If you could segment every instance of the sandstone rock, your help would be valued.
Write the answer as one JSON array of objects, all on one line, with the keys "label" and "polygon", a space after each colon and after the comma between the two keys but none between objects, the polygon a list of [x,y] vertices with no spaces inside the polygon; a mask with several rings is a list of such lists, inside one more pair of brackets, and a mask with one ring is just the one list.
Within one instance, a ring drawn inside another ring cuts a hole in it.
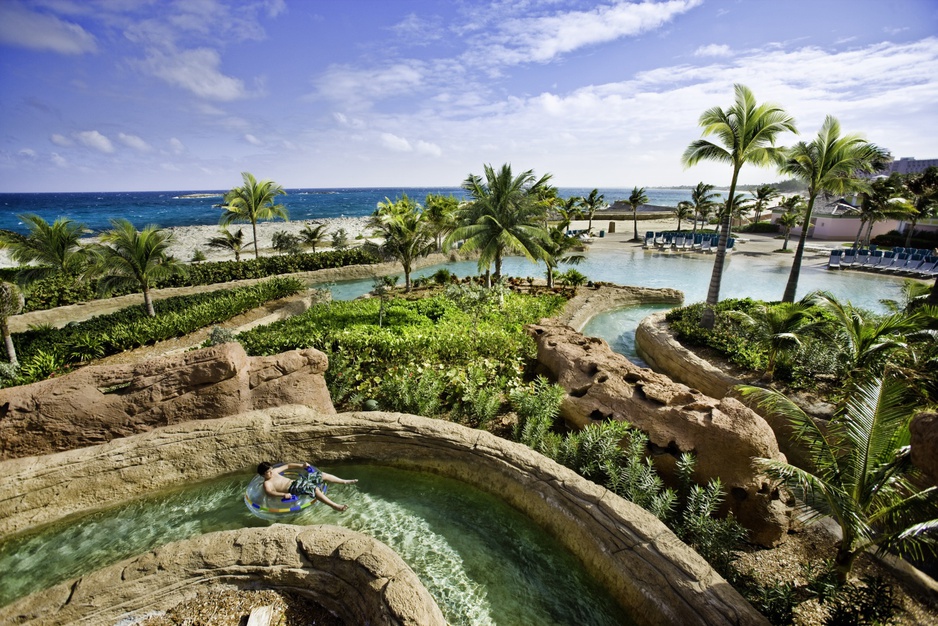
[{"label": "sandstone rock", "polygon": [[229,343],[134,364],[86,367],[64,376],[19,387],[0,389],[0,459],[43,454],[101,443],[161,426],[192,420],[210,419],[283,404],[304,404],[323,412],[335,413],[323,376],[328,364],[325,355],[314,349],[296,350],[270,357],[248,357],[239,343]]},{"label": "sandstone rock", "polygon": [[910,424],[911,438],[911,448],[912,462],[921,469],[932,483],[938,485],[938,413],[923,413],[916,416]]},{"label": "sandstone rock", "polygon": [[751,539],[761,545],[772,546],[784,541],[790,522],[791,509],[781,498],[789,499],[768,478],[757,473],[752,464],[752,457],[783,459],[771,428],[761,417],[733,398],[714,399],[669,378],[635,365],[624,356],[614,353],[604,340],[586,337],[566,326],[557,324],[528,326],[538,345],[538,360],[568,392],[561,408],[563,418],[580,429],[604,419],[624,420],[646,433],[654,447],[661,452],[654,459],[667,478],[673,469],[675,455],[684,452],[694,452],[697,459],[695,479],[702,484],[718,476],[728,491],[726,506],[750,532]]}]

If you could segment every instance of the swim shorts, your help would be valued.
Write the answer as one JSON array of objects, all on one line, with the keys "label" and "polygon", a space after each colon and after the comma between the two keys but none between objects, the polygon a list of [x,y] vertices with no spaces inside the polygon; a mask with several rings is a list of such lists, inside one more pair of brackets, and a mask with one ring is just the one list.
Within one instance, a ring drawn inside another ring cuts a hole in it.
[{"label": "swim shorts", "polygon": [[315,492],[316,488],[322,489],[324,485],[321,472],[313,466],[309,472],[301,474],[300,477],[293,481],[288,488],[288,492],[293,495],[307,495],[315,498]]}]

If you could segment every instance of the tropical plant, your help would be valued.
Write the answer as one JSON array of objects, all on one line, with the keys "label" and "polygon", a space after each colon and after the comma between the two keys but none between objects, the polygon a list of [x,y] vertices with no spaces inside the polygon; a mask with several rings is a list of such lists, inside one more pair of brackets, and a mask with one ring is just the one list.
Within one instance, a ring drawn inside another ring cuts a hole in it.
[{"label": "tropical plant", "polygon": [[368,222],[368,226],[377,230],[383,239],[382,243],[377,246],[378,251],[386,257],[393,258],[400,262],[403,268],[405,280],[405,291],[410,292],[412,288],[411,274],[415,260],[430,254],[435,248],[434,237],[429,222],[417,203],[411,200],[405,194],[394,203],[386,198],[386,202],[378,203],[376,210]]},{"label": "tropical plant", "polygon": [[580,199],[580,205],[588,220],[588,233],[592,234],[592,222],[596,212],[606,207],[604,195],[598,193],[598,189],[594,188],[587,197]]},{"label": "tropical plant", "polygon": [[680,232],[682,221],[690,218],[696,214],[695,212],[693,203],[689,201],[679,201],[673,212],[678,221],[677,230]]},{"label": "tropical plant", "polygon": [[883,221],[890,218],[905,218],[913,212],[912,208],[901,196],[901,181],[896,173],[888,178],[882,178],[874,180],[859,194],[859,205],[856,211],[860,219],[860,223],[854,243],[855,250],[859,245],[864,227],[866,228],[865,246],[869,246],[872,228],[876,222]]},{"label": "tropical plant", "polygon": [[18,365],[17,355],[9,327],[8,318],[21,312],[25,302],[21,291],[13,284],[5,281],[0,283],[0,332],[2,332],[9,363],[15,366]]},{"label": "tropical plant", "polygon": [[799,241],[795,251],[791,270],[782,300],[786,302],[794,302],[808,232],[815,202],[820,193],[842,194],[847,191],[862,189],[864,184],[857,175],[874,172],[884,164],[888,156],[885,151],[856,134],[842,135],[839,122],[833,116],[827,116],[816,138],[809,142],[801,141],[786,151],[781,169],[782,173],[792,176],[807,185],[807,201]]},{"label": "tropical plant", "polygon": [[908,175],[903,182],[909,197],[912,210],[907,217],[908,223],[905,246],[909,247],[918,220],[933,217],[938,213],[938,167],[932,166],[919,173]]},{"label": "tropical plant", "polygon": [[207,258],[203,250],[197,248],[193,253],[191,258],[191,262],[195,263],[199,263],[203,262],[207,260]]},{"label": "tropical plant", "polygon": [[704,224],[706,224],[710,214],[717,205],[720,194],[713,193],[714,186],[700,181],[691,192],[691,199],[694,209],[694,227],[693,231],[696,235],[698,219]]},{"label": "tropical plant", "polygon": [[801,333],[808,331],[814,324],[814,318],[812,314],[813,302],[812,298],[806,298],[796,303],[782,303],[772,306],[760,303],[747,312],[739,311],[730,311],[725,313],[728,317],[741,323],[750,331],[752,340],[765,346],[767,354],[767,366],[763,374],[763,381],[772,382],[779,357],[802,346]]},{"label": "tropical plant", "polygon": [[802,214],[797,210],[783,213],[778,219],[779,224],[783,230],[784,236],[782,251],[787,251],[792,229],[802,223]]},{"label": "tropical plant", "polygon": [[473,199],[458,209],[456,219],[457,227],[447,236],[444,245],[449,247],[454,241],[465,240],[462,249],[466,251],[479,251],[479,271],[494,263],[494,279],[497,283],[501,276],[501,265],[504,254],[512,251],[521,253],[530,260],[546,260],[548,253],[545,247],[548,236],[546,231],[540,224],[544,218],[543,208],[537,201],[548,184],[551,174],[546,174],[538,180],[530,169],[514,176],[510,164],[505,164],[497,172],[489,165],[484,166],[485,179],[473,174],[469,175],[462,185]]},{"label": "tropical plant", "polygon": [[137,231],[131,222],[125,219],[112,219],[111,224],[112,228],[104,233],[101,238],[105,245],[100,246],[99,253],[104,276],[98,281],[98,288],[103,292],[128,285],[137,285],[142,289],[145,308],[150,317],[156,316],[151,296],[151,289],[156,281],[185,271],[184,265],[167,253],[172,241],[172,234],[153,225],[146,226],[142,231]]},{"label": "tropical plant", "polygon": [[302,252],[301,239],[299,235],[285,231],[277,231],[272,236],[272,248],[282,254],[287,254],[294,255]]},{"label": "tropical plant", "polygon": [[808,522],[828,515],[839,525],[842,536],[834,561],[839,582],[846,582],[857,556],[868,549],[888,550],[921,558],[923,551],[936,552],[938,524],[938,487],[919,489],[917,471],[910,461],[908,424],[916,407],[910,402],[905,383],[889,377],[873,377],[852,384],[826,428],[822,428],[787,397],[773,390],[754,387],[738,387],[743,396],[756,401],[762,409],[787,419],[793,427],[792,437],[810,453],[814,467],[801,468],[773,459],[756,459],[757,465],[769,475],[783,482],[796,492]]},{"label": "tropical plant", "polygon": [[586,259],[584,255],[575,253],[575,250],[581,246],[579,240],[575,237],[567,235],[568,222],[564,221],[549,228],[549,240],[545,247],[548,253],[548,258],[546,259],[547,271],[546,275],[548,288],[554,287],[554,275],[560,264],[565,263],[573,265],[577,265]]},{"label": "tropical plant", "polygon": [[701,323],[711,329],[716,320],[712,307],[718,302],[729,234],[739,172],[745,164],[764,166],[780,162],[783,155],[781,149],[775,146],[775,141],[779,134],[786,131],[796,132],[794,120],[778,105],[766,103],[758,105],[752,92],[745,85],[735,84],[735,103],[725,111],[718,106],[707,110],[700,116],[699,125],[703,127],[703,136],[716,135],[721,143],[702,138],[692,142],[681,157],[686,168],[702,161],[709,160],[731,164],[732,170],[727,205],[721,215],[721,230],[706,300],[707,306]]},{"label": "tropical plant", "polygon": [[339,228],[331,234],[331,247],[337,251],[344,251],[349,247],[348,234],[344,228]]},{"label": "tropical plant", "polygon": [[460,202],[453,196],[444,196],[436,194],[428,194],[425,199],[424,206],[425,219],[435,242],[435,251],[442,251],[442,238],[454,228],[454,217]]},{"label": "tropical plant", "polygon": [[318,245],[322,245],[326,239],[327,225],[320,223],[306,223],[303,227],[299,234],[302,245],[309,247],[314,254]]},{"label": "tropical plant", "polygon": [[750,195],[741,193],[736,195],[736,197],[732,203],[730,226],[728,237],[732,237],[732,226],[733,220],[736,220],[737,228],[741,230],[743,219],[747,216],[753,205],[753,199]]},{"label": "tropical plant", "polygon": [[772,185],[761,185],[752,194],[754,200],[752,205],[752,209],[755,213],[754,222],[759,223],[762,211],[767,208],[769,203],[780,195],[779,191]]},{"label": "tropical plant", "polygon": [[255,258],[259,258],[257,227],[257,221],[280,218],[288,221],[288,213],[284,205],[274,203],[277,196],[286,194],[282,187],[270,180],[263,180],[258,182],[250,172],[242,172],[243,186],[233,188],[225,195],[222,208],[221,226],[226,226],[234,222],[250,222],[252,227]]},{"label": "tropical plant", "polygon": [[220,228],[221,235],[210,238],[208,242],[209,247],[220,249],[228,250],[235,254],[235,262],[240,262],[240,256],[246,245],[250,245],[250,243],[246,244],[244,242],[243,229],[239,229],[233,233],[226,228]]},{"label": "tropical plant", "polygon": [[632,190],[628,199],[628,203],[632,209],[633,217],[633,241],[639,241],[637,222],[637,211],[640,206],[647,204],[649,200],[645,193],[645,187],[640,188],[636,186]]},{"label": "tropical plant", "polygon": [[24,214],[17,217],[25,224],[29,232],[25,236],[8,231],[0,231],[0,248],[8,249],[13,260],[25,266],[17,274],[18,283],[28,284],[52,276],[63,276],[78,280],[92,265],[93,255],[88,248],[81,244],[81,238],[90,232],[86,227],[67,218],[59,218],[51,225],[38,215]]}]

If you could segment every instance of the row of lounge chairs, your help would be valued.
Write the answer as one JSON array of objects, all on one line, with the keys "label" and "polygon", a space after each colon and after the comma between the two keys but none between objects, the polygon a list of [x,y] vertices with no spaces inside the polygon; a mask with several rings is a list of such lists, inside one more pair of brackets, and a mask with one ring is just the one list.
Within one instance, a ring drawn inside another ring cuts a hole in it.
[{"label": "row of lounge chairs", "polygon": [[[702,233],[692,234],[687,234],[676,232],[662,232],[646,231],[644,247],[649,248],[680,250],[694,250],[708,252],[718,247],[719,235]],[[732,249],[735,244],[735,238],[729,238],[727,242],[727,250]]]},{"label": "row of lounge chairs", "polygon": [[929,278],[938,275],[938,257],[931,254],[926,250],[919,250],[907,251],[903,248],[897,248],[890,251],[863,249],[831,250],[828,269],[841,269],[845,268],[867,270],[925,278]]}]

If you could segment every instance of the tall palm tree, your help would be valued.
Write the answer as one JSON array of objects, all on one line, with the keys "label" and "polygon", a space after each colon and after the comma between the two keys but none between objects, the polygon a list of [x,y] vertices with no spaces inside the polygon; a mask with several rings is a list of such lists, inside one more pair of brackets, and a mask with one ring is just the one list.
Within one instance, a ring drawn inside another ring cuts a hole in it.
[{"label": "tall palm tree", "polygon": [[754,223],[759,223],[762,211],[767,208],[769,203],[780,195],[780,192],[774,187],[770,185],[761,185],[752,193],[754,200],[752,208],[755,213],[754,219]]},{"label": "tall palm tree", "polygon": [[157,281],[171,275],[184,272],[185,268],[178,260],[167,253],[172,241],[172,234],[153,225],[146,226],[142,231],[137,231],[127,219],[112,219],[111,224],[112,228],[100,236],[104,244],[99,249],[104,276],[99,280],[99,289],[105,292],[116,287],[122,287],[128,284],[141,287],[143,293],[145,309],[150,317],[156,316],[151,296],[151,289]]},{"label": "tall palm tree", "polygon": [[13,260],[21,264],[28,266],[18,272],[17,278],[20,283],[29,283],[55,275],[72,277],[78,279],[88,270],[94,257],[89,249],[81,244],[81,238],[90,232],[83,224],[77,223],[67,218],[60,218],[50,225],[42,218],[34,214],[24,214],[18,216],[25,224],[29,232],[25,236],[6,231],[0,231],[0,247],[9,249]]},{"label": "tall palm tree", "polygon": [[234,253],[236,262],[239,262],[241,253],[246,246],[244,242],[243,229],[239,229],[233,233],[226,228],[220,228],[221,235],[210,238],[208,244],[209,247],[228,250]]},{"label": "tall palm tree", "polygon": [[306,223],[299,234],[303,245],[310,247],[312,252],[316,253],[316,247],[324,243],[326,239],[327,225],[320,223],[314,223],[312,224]]},{"label": "tall palm tree", "polygon": [[901,196],[901,182],[896,174],[890,177],[873,180],[859,196],[860,203],[856,211],[860,218],[860,223],[854,243],[854,249],[859,246],[864,227],[866,230],[865,245],[869,247],[872,229],[876,222],[884,221],[893,217],[900,218],[910,215],[914,210]]},{"label": "tall palm tree", "polygon": [[681,225],[682,221],[690,218],[695,215],[695,211],[693,203],[689,201],[679,201],[673,212],[678,221],[677,230],[681,232]]},{"label": "tall palm tree", "polygon": [[712,329],[715,319],[713,308],[718,302],[729,234],[739,172],[745,164],[763,166],[780,163],[783,155],[782,150],[774,145],[779,134],[786,131],[796,132],[794,120],[778,105],[767,103],[758,105],[752,92],[745,85],[735,84],[735,103],[726,110],[716,107],[706,110],[699,119],[699,125],[703,127],[703,136],[716,135],[720,143],[701,138],[692,142],[681,157],[686,168],[705,160],[709,160],[731,164],[732,170],[727,205],[721,215],[721,230],[705,307],[701,322],[704,327]]},{"label": "tall palm tree", "polygon": [[257,227],[257,221],[280,218],[288,221],[288,214],[285,206],[274,203],[277,196],[286,194],[282,187],[270,180],[257,181],[250,172],[242,172],[244,185],[230,190],[224,197],[223,212],[220,223],[223,227],[235,222],[250,222],[252,226],[255,258],[259,258]]},{"label": "tall palm tree", "polygon": [[763,409],[787,419],[792,427],[792,436],[812,455],[813,467],[802,468],[772,459],[756,459],[756,464],[770,476],[782,481],[794,490],[809,521],[828,515],[839,525],[842,535],[834,561],[840,583],[846,582],[856,557],[868,549],[890,550],[921,557],[924,550],[935,554],[938,534],[938,487],[919,488],[917,471],[910,461],[908,425],[915,409],[904,384],[895,378],[876,377],[853,384],[835,412],[835,417],[823,429],[784,395],[773,390],[754,387],[738,388],[744,396],[751,396]]},{"label": "tall palm tree", "polygon": [[386,202],[380,203],[368,223],[369,227],[377,229],[384,241],[378,246],[378,250],[385,256],[394,258],[401,262],[404,271],[406,292],[410,292],[412,288],[411,274],[414,261],[429,254],[435,247],[435,242],[425,213],[421,211],[419,206],[404,194],[398,201],[392,202],[386,198]]},{"label": "tall palm tree", "polygon": [[639,206],[647,204],[649,200],[645,193],[645,187],[639,188],[636,185],[633,189],[629,197],[628,202],[632,209],[633,215],[633,241],[639,241],[637,225],[637,210]]},{"label": "tall palm tree", "polygon": [[909,224],[906,236],[905,247],[909,247],[917,222],[921,219],[929,218],[938,214],[938,167],[931,166],[922,172],[907,176],[904,182],[905,188],[909,194],[913,211],[908,217]]},{"label": "tall palm tree", "polygon": [[0,332],[2,334],[9,362],[14,366],[18,365],[18,361],[14,344],[12,340],[11,334],[8,323],[8,318],[20,313],[24,306],[24,296],[17,286],[11,283],[5,281],[0,283]]},{"label": "tall palm tree", "polygon": [[546,247],[548,236],[541,223],[545,217],[543,207],[537,202],[552,175],[546,174],[537,180],[531,169],[514,176],[510,164],[504,164],[497,172],[489,165],[484,166],[485,179],[473,174],[469,175],[463,184],[463,189],[468,192],[472,200],[461,207],[457,213],[457,226],[446,238],[443,245],[448,246],[459,240],[464,240],[463,250],[469,251],[478,250],[480,254],[479,263],[480,271],[494,262],[494,280],[500,280],[503,254],[512,251],[520,252],[530,260],[545,260],[549,257]]},{"label": "tall palm tree", "polygon": [[696,235],[698,219],[705,223],[713,209],[717,205],[717,201],[720,195],[713,192],[714,186],[700,181],[691,192],[691,199],[694,209],[694,227],[693,231]]},{"label": "tall palm tree", "polygon": [[815,201],[820,193],[831,193],[840,195],[848,191],[862,189],[863,185],[857,175],[864,172],[871,173],[882,167],[888,156],[886,152],[857,134],[841,135],[840,123],[833,116],[827,116],[816,138],[809,142],[801,141],[786,151],[784,162],[780,168],[782,173],[794,177],[807,185],[807,203],[799,240],[794,256],[791,272],[782,299],[786,302],[794,302],[808,232],[811,226],[811,219]]},{"label": "tall palm tree", "polygon": [[598,193],[598,189],[594,188],[587,197],[580,199],[580,205],[588,219],[588,233],[592,235],[592,222],[595,215],[596,211],[603,209],[606,205],[604,195]]},{"label": "tall palm tree", "polygon": [[425,199],[424,212],[434,238],[437,251],[442,251],[442,238],[454,228],[454,216],[459,206],[459,201],[453,196],[444,196],[436,194],[428,194]]}]

